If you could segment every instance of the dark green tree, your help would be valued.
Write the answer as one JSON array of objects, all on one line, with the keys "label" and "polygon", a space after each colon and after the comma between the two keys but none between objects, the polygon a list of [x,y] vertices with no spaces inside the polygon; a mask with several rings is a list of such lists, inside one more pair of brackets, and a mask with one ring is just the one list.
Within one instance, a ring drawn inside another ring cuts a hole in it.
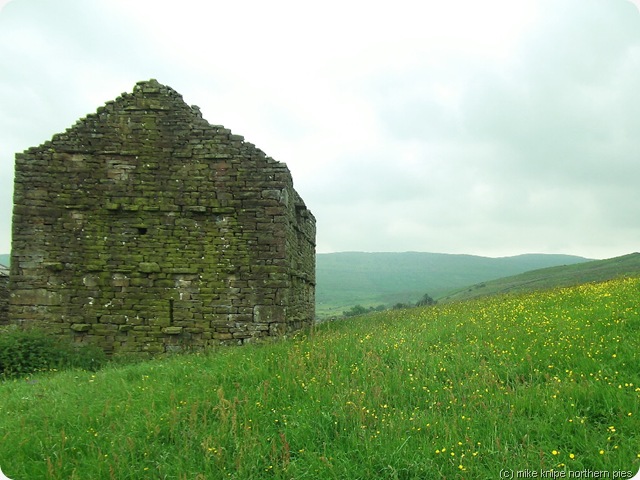
[{"label": "dark green tree", "polygon": [[357,305],[353,306],[350,310],[346,311],[343,311],[343,316],[348,317],[350,317],[364,314],[368,312],[369,310],[361,305]]},{"label": "dark green tree", "polygon": [[429,294],[425,293],[421,299],[416,303],[416,306],[429,306],[434,305],[437,303]]}]

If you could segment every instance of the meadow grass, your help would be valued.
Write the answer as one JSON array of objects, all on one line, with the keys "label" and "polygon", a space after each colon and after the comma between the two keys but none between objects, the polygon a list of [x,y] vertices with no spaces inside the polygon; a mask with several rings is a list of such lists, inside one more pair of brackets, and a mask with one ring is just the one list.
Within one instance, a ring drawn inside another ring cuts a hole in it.
[{"label": "meadow grass", "polygon": [[108,368],[94,373],[78,371],[52,373],[0,384],[0,467],[10,479],[313,479],[498,479],[501,469],[570,472],[585,470],[637,472],[640,467],[640,279],[625,279],[527,295],[498,297],[417,309],[388,311],[317,326],[315,330],[278,343],[225,349]]}]

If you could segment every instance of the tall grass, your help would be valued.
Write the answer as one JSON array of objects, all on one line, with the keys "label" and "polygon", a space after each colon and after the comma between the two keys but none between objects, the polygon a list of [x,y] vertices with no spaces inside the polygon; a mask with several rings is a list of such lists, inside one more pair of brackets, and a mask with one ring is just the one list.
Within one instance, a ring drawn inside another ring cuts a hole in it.
[{"label": "tall grass", "polygon": [[79,371],[37,376],[0,385],[0,467],[11,479],[259,479],[264,478],[373,479],[484,479],[499,478],[500,469],[574,471],[637,471],[640,467],[640,307],[640,278],[538,293],[401,311],[390,311],[322,325],[313,332],[276,344],[227,349],[110,368],[94,373]]}]

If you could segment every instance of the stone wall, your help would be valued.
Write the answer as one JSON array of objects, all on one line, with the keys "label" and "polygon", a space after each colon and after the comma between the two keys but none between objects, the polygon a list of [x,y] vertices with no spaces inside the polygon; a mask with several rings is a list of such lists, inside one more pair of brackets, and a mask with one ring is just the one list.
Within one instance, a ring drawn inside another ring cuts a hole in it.
[{"label": "stone wall", "polygon": [[35,324],[54,334],[74,336],[76,341],[96,343],[110,353],[137,352],[159,353],[189,346],[201,347],[214,344],[236,344],[297,329],[314,321],[315,257],[315,219],[294,189],[289,169],[223,126],[209,124],[195,107],[188,106],[177,92],[153,80],[136,84],[132,93],[123,94],[52,140],[16,156],[12,249],[10,321],[25,325]]},{"label": "stone wall", "polygon": [[0,326],[5,325],[9,323],[8,311],[9,307],[9,279],[8,272],[5,272],[5,267],[2,265],[0,265]]}]

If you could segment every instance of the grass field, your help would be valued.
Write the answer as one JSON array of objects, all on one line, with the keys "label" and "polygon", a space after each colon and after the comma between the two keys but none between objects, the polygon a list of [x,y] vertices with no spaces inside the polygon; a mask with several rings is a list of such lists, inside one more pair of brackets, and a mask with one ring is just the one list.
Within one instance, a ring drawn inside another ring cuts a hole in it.
[{"label": "grass field", "polygon": [[52,373],[0,384],[0,467],[11,480],[46,479],[499,479],[502,469],[547,472],[606,471],[638,472],[640,463],[640,279],[627,279],[519,296],[494,297],[419,309],[389,311],[320,325],[316,330],[283,342],[167,358],[131,365],[109,367],[94,374],[80,371]]},{"label": "grass field", "polygon": [[501,278],[466,287],[438,299],[438,301],[456,301],[467,300],[483,296],[508,293],[529,292],[536,290],[545,290],[558,287],[566,287],[589,282],[603,281],[625,276],[640,276],[640,253],[632,253],[627,255],[604,260],[596,260],[578,264],[558,266],[529,271],[518,275]]}]

